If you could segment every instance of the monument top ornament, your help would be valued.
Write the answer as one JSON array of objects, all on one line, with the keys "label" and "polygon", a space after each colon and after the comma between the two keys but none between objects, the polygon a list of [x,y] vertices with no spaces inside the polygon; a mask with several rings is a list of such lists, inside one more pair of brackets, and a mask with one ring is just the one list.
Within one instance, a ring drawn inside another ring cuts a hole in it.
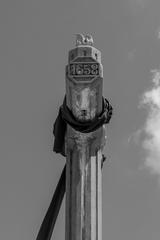
[{"label": "monument top ornament", "polygon": [[93,46],[93,39],[91,35],[87,34],[86,35],[80,34],[76,34],[76,47],[83,45]]}]

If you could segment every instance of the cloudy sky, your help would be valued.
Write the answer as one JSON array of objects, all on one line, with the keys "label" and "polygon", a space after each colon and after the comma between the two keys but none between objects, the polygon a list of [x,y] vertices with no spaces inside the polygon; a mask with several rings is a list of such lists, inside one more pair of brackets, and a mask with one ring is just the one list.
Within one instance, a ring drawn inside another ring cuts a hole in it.
[{"label": "cloudy sky", "polygon": [[[102,61],[104,68],[104,96],[110,100],[114,108],[114,115],[111,122],[108,126],[108,141],[106,153],[110,162],[103,167],[103,240],[160,240],[160,99],[160,13],[160,0],[83,0],[79,1],[73,0],[64,1],[60,0],[0,0],[0,122],[0,239],[7,240],[24,240],[35,239],[41,223],[50,202],[66,159],[52,152],[53,139],[52,134],[52,126],[65,92],[65,66],[67,62],[68,50],[75,46],[75,33],[88,33],[93,35],[95,46],[102,51]],[[65,208],[63,203],[52,238],[56,240],[64,239],[65,221]]]}]

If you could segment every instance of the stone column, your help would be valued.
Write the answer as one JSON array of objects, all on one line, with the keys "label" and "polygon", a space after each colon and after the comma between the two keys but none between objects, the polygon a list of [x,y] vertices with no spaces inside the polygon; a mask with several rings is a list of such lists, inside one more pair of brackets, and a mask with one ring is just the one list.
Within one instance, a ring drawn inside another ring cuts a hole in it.
[{"label": "stone column", "polygon": [[[66,146],[66,157],[67,155],[66,171],[66,240],[102,240],[102,190],[101,176],[102,154],[103,147],[105,144],[105,130],[104,126],[93,132],[89,133],[81,133],[68,126],[67,125]],[[76,47],[69,52],[69,57],[68,64],[66,67],[66,95],[67,105],[77,120],[83,122],[91,120],[101,113],[102,109],[102,97],[103,71],[101,61],[101,55],[100,51],[93,47],[93,40],[91,36],[88,35],[84,36],[78,33],[76,43]]]}]

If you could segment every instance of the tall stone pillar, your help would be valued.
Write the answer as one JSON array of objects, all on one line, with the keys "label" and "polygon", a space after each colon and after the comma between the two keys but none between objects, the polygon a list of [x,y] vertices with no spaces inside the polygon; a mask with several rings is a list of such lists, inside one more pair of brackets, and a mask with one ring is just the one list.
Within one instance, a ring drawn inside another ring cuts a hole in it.
[{"label": "tall stone pillar", "polygon": [[[101,176],[102,154],[103,147],[105,143],[105,131],[104,126],[100,127],[96,131],[88,133],[82,133],[73,129],[70,125],[67,126],[66,143],[66,157],[67,155],[66,171],[66,240],[102,240],[102,190]],[[78,33],[76,41],[76,47],[69,51],[68,64],[66,67],[66,99],[67,105],[77,120],[82,123],[92,120],[102,112],[102,97],[103,75],[103,70],[101,62],[101,55],[100,51],[93,47],[93,38],[89,35],[84,36]]]}]

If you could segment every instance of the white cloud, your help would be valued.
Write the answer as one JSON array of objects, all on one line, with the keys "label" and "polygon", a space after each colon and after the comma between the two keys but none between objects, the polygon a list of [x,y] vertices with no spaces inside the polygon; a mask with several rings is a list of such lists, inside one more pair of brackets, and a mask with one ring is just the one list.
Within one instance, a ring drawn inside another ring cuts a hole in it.
[{"label": "white cloud", "polygon": [[148,4],[152,2],[151,0],[128,0],[130,4],[133,11],[136,11],[141,10],[148,6]]},{"label": "white cloud", "polygon": [[139,134],[145,133],[145,137],[142,141],[142,148],[146,150],[145,166],[149,167],[149,168],[153,174],[154,173],[160,175],[160,71],[158,70],[154,70],[152,71],[153,75],[153,79],[152,80],[153,84],[151,89],[147,91],[143,94],[142,99],[140,103],[140,107],[147,107],[148,113],[147,117],[143,130],[139,130]]},{"label": "white cloud", "polygon": [[156,38],[157,36],[159,40],[160,38],[160,28],[159,26],[156,32]]}]

